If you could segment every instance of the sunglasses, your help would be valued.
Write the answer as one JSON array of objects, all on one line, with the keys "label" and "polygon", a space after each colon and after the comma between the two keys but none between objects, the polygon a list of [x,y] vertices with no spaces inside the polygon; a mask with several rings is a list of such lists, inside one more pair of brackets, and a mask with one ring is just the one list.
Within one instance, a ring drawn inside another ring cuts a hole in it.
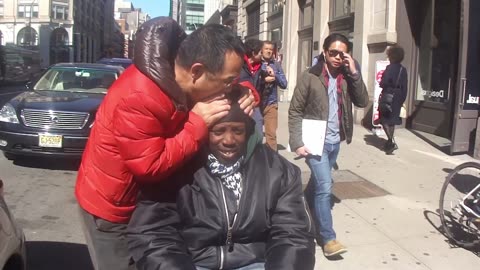
[{"label": "sunglasses", "polygon": [[335,56],[340,55],[341,58],[345,57],[344,56],[344,52],[336,50],[328,50],[328,55],[331,57],[337,57]]}]

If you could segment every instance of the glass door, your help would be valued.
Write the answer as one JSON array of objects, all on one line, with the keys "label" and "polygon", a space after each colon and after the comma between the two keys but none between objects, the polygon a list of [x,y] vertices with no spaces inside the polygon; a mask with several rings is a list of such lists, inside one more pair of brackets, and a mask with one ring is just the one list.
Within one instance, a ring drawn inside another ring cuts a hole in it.
[{"label": "glass door", "polygon": [[416,130],[422,131],[445,138],[450,139],[452,134],[453,114],[456,95],[454,89],[457,82],[459,37],[460,21],[460,2],[455,0],[428,0],[419,2],[418,8],[420,9],[422,21],[419,26],[417,35],[418,51],[418,73],[410,77],[416,82],[415,107],[412,117],[412,128]]},{"label": "glass door", "polygon": [[480,89],[480,33],[480,21],[479,17],[480,7],[480,1],[461,0],[461,7],[460,49],[459,60],[458,81],[456,85],[457,90],[457,102],[455,109],[452,133],[453,133],[451,151],[453,153],[471,151],[473,147],[477,122],[479,105]]}]

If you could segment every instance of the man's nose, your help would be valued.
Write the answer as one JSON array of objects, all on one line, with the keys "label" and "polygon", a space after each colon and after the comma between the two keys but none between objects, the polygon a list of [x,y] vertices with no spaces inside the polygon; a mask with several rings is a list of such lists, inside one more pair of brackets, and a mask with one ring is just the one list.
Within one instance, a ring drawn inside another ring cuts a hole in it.
[{"label": "man's nose", "polygon": [[223,140],[223,144],[226,146],[231,146],[235,144],[235,142],[233,134],[229,132],[227,132],[224,136]]}]

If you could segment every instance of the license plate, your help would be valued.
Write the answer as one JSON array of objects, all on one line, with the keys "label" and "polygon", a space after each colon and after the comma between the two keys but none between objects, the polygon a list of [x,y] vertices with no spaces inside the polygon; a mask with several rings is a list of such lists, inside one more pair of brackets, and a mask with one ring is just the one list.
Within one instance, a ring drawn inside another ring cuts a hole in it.
[{"label": "license plate", "polygon": [[63,136],[61,135],[53,135],[43,134],[39,134],[39,145],[40,147],[57,148],[62,148],[62,144]]}]

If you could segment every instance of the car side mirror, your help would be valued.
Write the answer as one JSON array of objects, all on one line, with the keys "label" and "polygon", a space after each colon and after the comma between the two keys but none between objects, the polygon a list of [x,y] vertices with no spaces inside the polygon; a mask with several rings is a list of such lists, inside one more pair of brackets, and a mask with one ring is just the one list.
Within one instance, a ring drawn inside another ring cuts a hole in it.
[{"label": "car side mirror", "polygon": [[34,85],[33,81],[28,81],[30,82],[27,82],[25,86],[27,88],[25,89],[32,90]]}]

